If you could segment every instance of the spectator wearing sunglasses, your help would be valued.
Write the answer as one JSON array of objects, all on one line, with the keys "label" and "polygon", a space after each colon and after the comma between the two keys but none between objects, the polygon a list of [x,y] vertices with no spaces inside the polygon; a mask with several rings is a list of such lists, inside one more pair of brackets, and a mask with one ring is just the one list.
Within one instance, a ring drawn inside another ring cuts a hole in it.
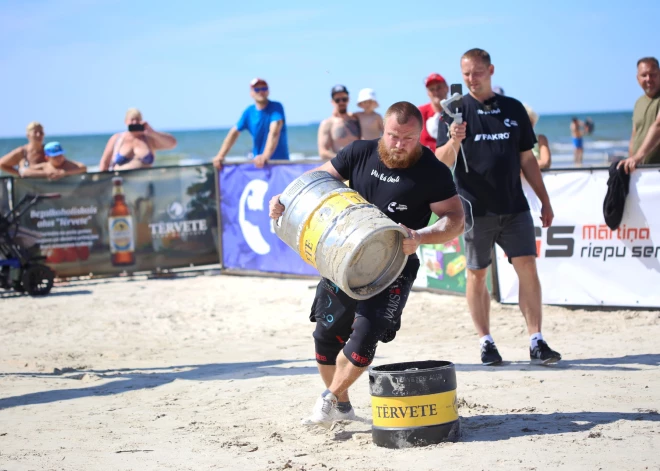
[{"label": "spectator wearing sunglasses", "polygon": [[44,150],[46,161],[38,164],[32,165],[23,177],[38,178],[47,178],[50,180],[57,180],[66,176],[86,173],[87,169],[84,164],[67,160],[64,150],[59,142],[54,141],[48,143],[44,146]]},{"label": "spectator wearing sunglasses", "polygon": [[247,107],[236,125],[230,130],[213,162],[215,168],[220,169],[224,160],[241,132],[247,129],[253,139],[254,167],[261,168],[270,160],[289,160],[287,133],[284,110],[281,103],[269,100],[269,88],[267,82],[260,78],[255,78],[250,83],[250,94],[255,103]]},{"label": "spectator wearing sunglasses", "polygon": [[335,157],[339,151],[354,141],[361,139],[361,131],[360,122],[357,116],[348,112],[349,94],[347,88],[342,85],[335,85],[331,91],[331,96],[333,107],[333,112],[330,117],[321,122],[318,132],[318,148],[319,156],[324,160],[329,160]]}]

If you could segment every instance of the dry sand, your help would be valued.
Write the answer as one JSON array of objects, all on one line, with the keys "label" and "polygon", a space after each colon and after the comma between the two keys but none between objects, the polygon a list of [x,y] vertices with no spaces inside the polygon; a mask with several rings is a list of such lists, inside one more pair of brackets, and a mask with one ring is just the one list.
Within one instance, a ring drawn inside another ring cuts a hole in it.
[{"label": "dry sand", "polygon": [[411,360],[450,360],[456,364],[463,438],[458,442],[404,450],[381,449],[371,443],[368,377],[364,374],[352,389],[352,401],[364,422],[338,423],[331,431],[303,429],[299,424],[323,389],[313,358],[312,325],[307,318],[314,292],[313,282],[210,274],[172,279],[132,279],[90,280],[56,286],[50,296],[39,299],[5,294],[0,301],[0,470],[143,470],[160,469],[311,470],[608,469],[617,470],[660,469],[660,312],[590,311],[545,307],[544,332],[552,347],[563,353],[565,360],[553,368],[528,365],[528,339],[518,307],[493,304],[493,334],[507,364],[489,369],[479,364],[477,339],[463,298],[418,292],[412,294],[403,317],[403,326],[394,342],[380,345],[374,365]]}]

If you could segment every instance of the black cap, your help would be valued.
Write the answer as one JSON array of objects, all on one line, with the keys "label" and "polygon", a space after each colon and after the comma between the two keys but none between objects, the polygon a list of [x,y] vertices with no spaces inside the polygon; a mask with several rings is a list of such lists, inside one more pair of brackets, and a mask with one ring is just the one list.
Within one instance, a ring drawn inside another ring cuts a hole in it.
[{"label": "black cap", "polygon": [[332,88],[331,93],[331,97],[334,97],[335,94],[340,93],[344,93],[349,94],[349,93],[346,87],[342,85],[336,85]]}]

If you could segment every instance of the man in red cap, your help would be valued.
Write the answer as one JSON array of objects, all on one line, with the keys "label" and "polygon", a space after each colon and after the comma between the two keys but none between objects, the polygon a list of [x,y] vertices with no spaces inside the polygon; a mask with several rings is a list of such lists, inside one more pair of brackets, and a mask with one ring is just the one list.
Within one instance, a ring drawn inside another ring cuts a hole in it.
[{"label": "man in red cap", "polygon": [[[422,105],[418,107],[423,117],[423,126],[420,138],[420,143],[435,152],[438,127],[441,125],[440,120],[442,109],[440,104],[441,100],[446,99],[449,89],[444,77],[437,73],[431,73],[425,80],[425,84],[430,101],[429,103]],[[443,128],[445,127],[443,122]]]}]

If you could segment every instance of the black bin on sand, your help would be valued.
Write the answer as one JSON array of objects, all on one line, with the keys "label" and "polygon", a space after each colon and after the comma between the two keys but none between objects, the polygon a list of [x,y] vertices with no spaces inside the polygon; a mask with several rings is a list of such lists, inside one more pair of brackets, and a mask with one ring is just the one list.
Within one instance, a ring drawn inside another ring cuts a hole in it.
[{"label": "black bin on sand", "polygon": [[457,441],[460,436],[460,423],[456,392],[457,384],[454,364],[448,361],[430,361],[408,362],[369,367],[369,384],[372,401],[372,414],[373,418],[372,439],[376,445],[389,448],[402,448],[424,446],[449,441]]}]

